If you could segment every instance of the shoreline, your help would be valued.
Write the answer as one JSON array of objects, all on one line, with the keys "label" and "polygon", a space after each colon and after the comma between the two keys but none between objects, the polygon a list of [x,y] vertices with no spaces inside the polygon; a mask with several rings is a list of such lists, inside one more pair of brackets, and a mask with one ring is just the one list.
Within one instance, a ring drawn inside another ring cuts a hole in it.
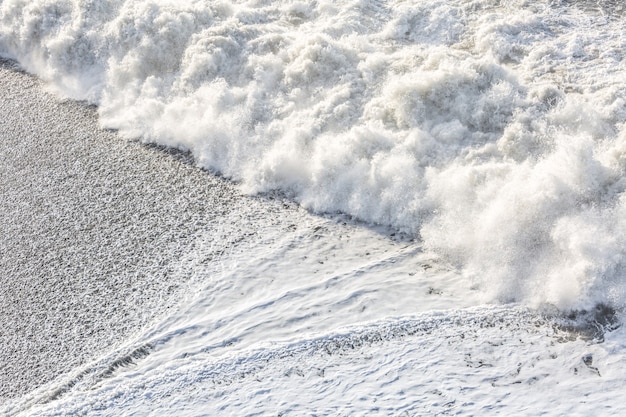
[{"label": "shoreline", "polygon": [[[526,412],[524,396],[548,390],[554,394],[544,399],[547,405],[568,392],[573,400],[560,411],[588,410],[581,397],[601,375],[610,384],[622,383],[623,373],[613,365],[619,360],[623,329],[599,342],[598,325],[618,330],[622,313],[607,307],[569,317],[544,317],[514,305],[489,306],[469,300],[454,272],[436,264],[414,244],[357,224],[341,224],[327,217],[310,215],[287,201],[245,197],[232,184],[194,166],[184,154],[119,138],[116,134],[99,128],[94,108],[45,93],[42,82],[0,60],[0,234],[0,319],[5,325],[0,340],[3,367],[0,376],[0,410],[33,415],[64,415],[70,410],[85,414],[104,404],[108,413],[202,410],[211,405],[231,410],[240,391],[249,394],[250,408],[280,409],[293,384],[293,370],[305,363],[304,371],[295,373],[310,391],[310,400],[327,407],[328,397],[315,395],[330,382],[345,385],[356,401],[365,392],[387,391],[387,410],[404,407],[463,405],[465,412],[498,410],[490,398]],[[402,369],[389,388],[376,376],[362,386],[362,370],[379,377]],[[441,374],[455,375],[456,381],[444,395],[450,401],[442,404]],[[413,386],[414,375],[427,375],[423,388]],[[606,391],[591,391],[599,399]],[[199,389],[209,396],[195,397]]]}]

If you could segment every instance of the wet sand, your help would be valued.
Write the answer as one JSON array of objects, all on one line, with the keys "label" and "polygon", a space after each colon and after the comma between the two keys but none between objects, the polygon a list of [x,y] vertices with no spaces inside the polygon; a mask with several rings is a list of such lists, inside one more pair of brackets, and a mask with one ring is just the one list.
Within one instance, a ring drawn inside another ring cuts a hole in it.
[{"label": "wet sand", "polygon": [[139,330],[175,303],[188,277],[175,263],[193,247],[194,233],[218,227],[220,220],[238,204],[242,205],[242,198],[232,185],[198,169],[182,154],[127,141],[99,128],[95,109],[84,104],[62,100],[45,91],[40,81],[18,70],[12,62],[0,60],[0,403],[21,395],[93,358]]}]

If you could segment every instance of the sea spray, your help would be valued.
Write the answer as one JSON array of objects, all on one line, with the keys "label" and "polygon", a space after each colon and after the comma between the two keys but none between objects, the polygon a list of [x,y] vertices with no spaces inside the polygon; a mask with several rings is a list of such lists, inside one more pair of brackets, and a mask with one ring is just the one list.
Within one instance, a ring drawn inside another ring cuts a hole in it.
[{"label": "sea spray", "polygon": [[488,300],[551,303],[564,308],[580,308],[601,302],[622,308],[626,302],[626,73],[623,57],[626,44],[623,16],[590,11],[587,2],[569,2],[568,7],[547,1],[426,1],[415,4],[398,1],[275,1],[47,1],[4,0],[0,5],[0,53],[13,58],[67,96],[98,104],[102,126],[119,130],[122,136],[192,151],[198,165],[238,181],[249,193],[280,190],[314,212],[345,212],[368,222],[389,225],[421,237],[425,247],[452,261]]}]

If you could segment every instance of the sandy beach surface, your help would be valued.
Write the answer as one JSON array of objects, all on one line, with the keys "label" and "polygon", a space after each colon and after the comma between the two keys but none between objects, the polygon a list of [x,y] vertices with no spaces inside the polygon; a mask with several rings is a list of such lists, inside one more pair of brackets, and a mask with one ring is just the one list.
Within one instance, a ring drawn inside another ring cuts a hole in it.
[{"label": "sandy beach surface", "polygon": [[0,357],[0,401],[19,396],[94,357],[152,320],[155,311],[162,312],[185,284],[185,274],[176,274],[168,265],[176,261],[188,250],[196,230],[219,226],[216,218],[235,208],[241,198],[231,185],[194,167],[184,155],[120,139],[114,133],[100,130],[94,108],[73,101],[63,101],[46,91],[36,78],[21,72],[10,61],[0,61],[0,236]]}]

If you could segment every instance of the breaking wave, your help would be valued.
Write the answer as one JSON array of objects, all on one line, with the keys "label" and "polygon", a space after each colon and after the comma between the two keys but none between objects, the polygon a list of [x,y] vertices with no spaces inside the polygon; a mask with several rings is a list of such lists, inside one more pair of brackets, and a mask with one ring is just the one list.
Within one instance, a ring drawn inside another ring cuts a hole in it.
[{"label": "breaking wave", "polygon": [[418,2],[363,0],[274,1],[166,0],[4,0],[0,2],[0,52],[42,78],[65,96],[97,104],[102,127],[117,129],[122,136],[190,151],[199,166],[233,179],[250,193],[280,190],[314,212],[345,212],[367,222],[389,225],[419,237],[427,249],[445,256],[491,300],[550,303],[566,309],[604,303],[619,307],[626,305],[626,50],[625,19],[616,2],[594,9],[588,1],[508,0],[431,0]]}]

